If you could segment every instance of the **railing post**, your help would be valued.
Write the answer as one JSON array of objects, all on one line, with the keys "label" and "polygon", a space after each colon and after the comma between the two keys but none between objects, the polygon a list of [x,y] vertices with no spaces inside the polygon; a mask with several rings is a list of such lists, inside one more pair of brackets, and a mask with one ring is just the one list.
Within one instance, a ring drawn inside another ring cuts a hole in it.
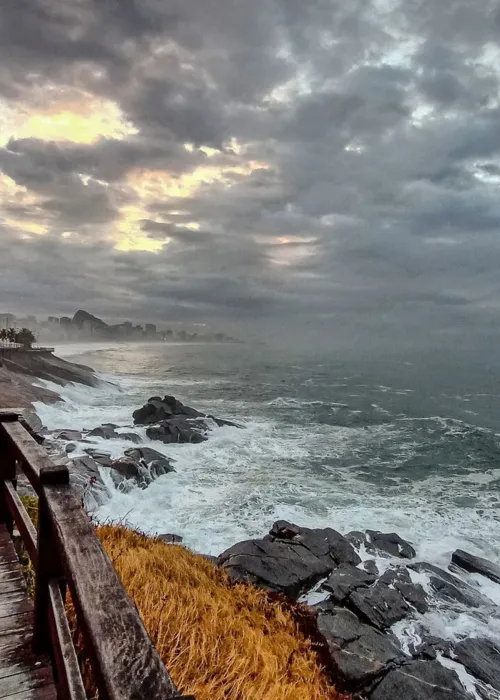
[{"label": "railing post", "polygon": [[13,518],[7,506],[5,491],[5,481],[12,480],[16,486],[16,461],[12,451],[7,437],[1,428],[1,424],[4,419],[9,420],[17,420],[17,416],[13,414],[5,414],[5,416],[0,415],[0,522],[5,524],[6,528],[12,537],[13,531]]},{"label": "railing post", "polygon": [[49,582],[54,579],[59,581],[62,589],[64,600],[65,590],[64,573],[60,556],[53,536],[52,525],[46,498],[45,489],[48,483],[53,484],[58,483],[63,484],[68,483],[69,475],[66,467],[62,467],[58,470],[47,470],[41,469],[40,474],[39,508],[38,515],[38,564],[36,572],[35,589],[35,606],[34,647],[36,653],[51,652],[51,645],[48,613],[49,601]]}]

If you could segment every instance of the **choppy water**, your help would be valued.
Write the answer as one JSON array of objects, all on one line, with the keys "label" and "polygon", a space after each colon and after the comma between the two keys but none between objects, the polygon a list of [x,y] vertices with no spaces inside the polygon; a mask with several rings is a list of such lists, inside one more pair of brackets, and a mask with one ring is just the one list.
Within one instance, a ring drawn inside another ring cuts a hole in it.
[{"label": "choppy water", "polygon": [[[216,553],[241,538],[259,535],[277,518],[287,518],[308,526],[332,526],[342,531],[357,528],[393,529],[413,540],[423,557],[440,555],[444,562],[453,548],[459,545],[500,560],[500,427],[500,395],[488,374],[481,385],[467,386],[459,367],[454,373],[448,366],[431,370],[401,361],[373,363],[361,369],[346,362],[291,357],[286,360],[261,346],[163,345],[124,345],[99,349],[68,346],[59,352],[92,366],[109,382],[98,389],[67,387],[61,392],[65,403],[37,407],[48,428],[90,428],[107,421],[130,426],[132,411],[153,394],[174,394],[187,404],[244,423],[246,429],[222,428],[214,431],[208,443],[159,447],[177,460],[177,474],[163,476],[145,491],[116,494],[100,513],[100,517],[124,517],[144,530],[180,533],[195,550]],[[104,445],[119,454],[124,445],[109,442]]]},{"label": "choppy water", "polygon": [[[176,473],[163,476],[143,491],[136,489],[126,494],[113,490],[111,499],[96,513],[100,519],[122,520],[151,533],[171,532],[182,535],[186,544],[199,552],[217,554],[239,540],[263,535],[275,519],[283,518],[310,527],[332,526],[342,532],[368,528],[396,532],[413,542],[419,557],[446,568],[453,550],[459,547],[500,562],[500,374],[493,368],[467,366],[426,358],[358,362],[279,355],[262,346],[162,345],[81,346],[60,347],[59,354],[93,366],[105,381],[97,390],[78,386],[56,387],[64,400],[51,406],[36,406],[47,428],[92,428],[106,421],[130,427],[132,411],[153,395],[173,394],[190,406],[243,423],[244,429],[227,427],[215,429],[207,442],[199,445],[150,445],[176,460]],[[433,634],[453,639],[486,634],[500,641],[500,622],[476,612],[457,609],[445,611],[434,610],[394,630],[403,642],[418,636],[422,627]],[[500,605],[500,586],[482,578],[463,574],[464,578]],[[96,440],[96,445],[118,457],[131,443]]]}]

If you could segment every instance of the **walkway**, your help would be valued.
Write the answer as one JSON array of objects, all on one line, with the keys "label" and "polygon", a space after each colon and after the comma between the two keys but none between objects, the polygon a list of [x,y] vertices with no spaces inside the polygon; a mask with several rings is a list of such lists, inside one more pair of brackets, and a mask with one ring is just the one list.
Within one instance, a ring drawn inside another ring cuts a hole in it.
[{"label": "walkway", "polygon": [[36,657],[32,650],[34,610],[33,602],[28,598],[26,586],[21,570],[19,561],[10,536],[4,525],[0,523],[0,700],[56,700],[56,691],[52,674],[52,668],[48,657]]}]

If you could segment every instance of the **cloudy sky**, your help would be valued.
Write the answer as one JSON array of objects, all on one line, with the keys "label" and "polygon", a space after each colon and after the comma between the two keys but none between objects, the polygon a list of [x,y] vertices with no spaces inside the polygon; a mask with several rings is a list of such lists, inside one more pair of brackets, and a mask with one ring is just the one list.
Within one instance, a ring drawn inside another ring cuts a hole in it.
[{"label": "cloudy sky", "polygon": [[377,333],[379,337],[455,337],[466,332],[487,335],[497,330],[500,313],[500,49],[500,4],[488,0],[149,0],[1,0],[0,15],[0,311],[70,313],[81,307],[110,319],[205,322],[225,328],[319,328],[328,333]]}]

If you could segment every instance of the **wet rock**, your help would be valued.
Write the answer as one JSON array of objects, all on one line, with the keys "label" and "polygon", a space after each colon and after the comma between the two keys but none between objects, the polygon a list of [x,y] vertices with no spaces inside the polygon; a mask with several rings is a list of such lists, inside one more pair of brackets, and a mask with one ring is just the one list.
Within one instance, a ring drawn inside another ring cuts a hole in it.
[{"label": "wet rock", "polygon": [[346,539],[358,548],[364,546],[367,552],[371,554],[380,553],[399,558],[412,559],[417,555],[414,549],[408,542],[404,540],[396,533],[383,533],[378,531],[368,530],[365,533],[357,531],[352,531],[346,535]]},{"label": "wet rock", "polygon": [[157,478],[161,476],[176,471],[169,459],[163,457],[160,459],[151,461],[149,464],[142,460],[136,461],[129,457],[125,457],[121,459],[113,460],[110,465],[111,475],[115,484],[122,485],[123,480],[133,480],[140,488],[145,489]]},{"label": "wet rock", "polygon": [[117,438],[118,436],[114,427],[109,425],[102,425],[102,426],[95,428],[86,434],[90,437],[95,437],[102,438],[106,440],[113,439]]},{"label": "wet rock", "polygon": [[389,671],[384,678],[369,695],[369,700],[470,700],[455,672],[442,666],[438,661],[423,661],[419,660]]},{"label": "wet rock", "polygon": [[65,447],[65,451],[68,455],[69,454],[73,452],[77,449],[77,447],[76,443],[67,443]]},{"label": "wet rock", "polygon": [[[393,665],[404,661],[405,657],[398,644],[396,638],[389,634],[383,634],[369,625],[365,624],[352,612],[346,609],[333,607],[328,604],[320,604],[317,616],[318,630],[323,637],[327,645],[329,655],[335,675],[342,680],[344,685],[352,690],[361,688]],[[409,696],[402,695],[398,700],[404,697],[409,700]]]},{"label": "wet rock", "polygon": [[82,436],[82,432],[75,430],[60,430],[62,431],[57,431],[51,436],[55,439],[70,441],[77,441],[81,440]]},{"label": "wet rock", "polygon": [[350,564],[355,566],[362,561],[352,546],[341,534],[331,528],[315,529],[301,528],[299,533],[292,541],[300,543],[318,557],[330,556],[338,565],[343,564]]},{"label": "wet rock", "polygon": [[[151,481],[162,476],[176,471],[170,460],[163,458],[158,460],[153,460],[148,466],[150,477],[151,475]],[[150,481],[147,482],[150,483]]]},{"label": "wet rock", "polygon": [[475,556],[462,550],[456,550],[452,556],[452,563],[464,570],[473,573],[477,573],[482,575],[497,583],[500,583],[500,567],[487,559]]},{"label": "wet rock", "polygon": [[113,461],[111,457],[110,453],[103,452],[97,449],[91,448],[86,448],[85,451],[93,460],[99,464],[104,467],[111,467]]},{"label": "wet rock", "polygon": [[419,584],[414,584],[411,579],[409,572],[405,567],[389,568],[380,578],[381,582],[396,589],[405,599],[409,603],[419,612],[423,614],[428,611],[428,605],[426,595],[423,587]]},{"label": "wet rock", "polygon": [[392,625],[405,617],[408,613],[410,609],[408,604],[399,591],[390,587],[379,580],[374,585],[367,589],[358,589],[352,592],[349,596],[349,607],[353,608],[360,616],[374,626],[381,630],[387,629]]},{"label": "wet rock", "polygon": [[452,658],[463,664],[470,673],[484,683],[488,684],[498,691],[500,691],[500,650],[498,646],[490,640],[485,638],[469,638],[458,643],[454,648]]},{"label": "wet rock", "polygon": [[331,600],[338,604],[343,603],[348,596],[357,589],[361,587],[366,587],[374,583],[376,579],[376,575],[350,565],[342,565],[333,571],[329,578],[322,586],[323,589],[331,592]]},{"label": "wet rock", "polygon": [[134,443],[136,444],[140,444],[142,442],[142,438],[137,433],[127,432],[124,432],[120,433],[116,433],[116,438]]},{"label": "wet rock", "polygon": [[183,537],[175,534],[162,534],[157,536],[157,539],[163,541],[164,543],[171,544],[179,544],[183,542]]},{"label": "wet rock", "polygon": [[149,447],[142,447],[138,448],[129,448],[125,450],[124,455],[135,461],[143,460],[147,465],[156,460],[162,460],[166,459],[165,455],[160,452]]},{"label": "wet rock", "polygon": [[441,569],[431,564],[424,562],[418,562],[407,565],[409,568],[415,571],[429,575],[430,583],[437,597],[441,598],[446,602],[454,601],[471,607],[476,608],[483,606],[490,607],[493,605],[492,601],[479,593],[473,588],[456,577]]},{"label": "wet rock", "polygon": [[376,564],[375,560],[367,560],[362,563],[363,568],[366,572],[374,574],[378,576],[379,572],[379,570]]},{"label": "wet rock", "polygon": [[244,580],[273,591],[281,592],[296,599],[320,580],[328,575],[336,566],[334,561],[329,555],[317,556],[299,542],[279,540],[275,541],[257,540],[249,540],[237,544],[227,550],[218,557],[218,564],[222,567],[236,580]]},{"label": "wet rock", "polygon": [[146,433],[148,438],[152,440],[157,440],[166,444],[173,443],[200,443],[207,439],[204,433],[208,430],[207,425],[202,421],[195,422],[181,417],[177,417],[163,421],[157,425],[147,428]]},{"label": "wet rock", "polygon": [[274,539],[292,539],[300,533],[300,527],[289,522],[284,520],[279,520],[274,523],[270,531],[269,530],[269,535]]},{"label": "wet rock", "polygon": [[90,457],[81,457],[73,459],[68,465],[70,474],[70,484],[78,496],[82,498],[84,505],[90,512],[108,500],[109,495],[99,472],[99,465]]}]

